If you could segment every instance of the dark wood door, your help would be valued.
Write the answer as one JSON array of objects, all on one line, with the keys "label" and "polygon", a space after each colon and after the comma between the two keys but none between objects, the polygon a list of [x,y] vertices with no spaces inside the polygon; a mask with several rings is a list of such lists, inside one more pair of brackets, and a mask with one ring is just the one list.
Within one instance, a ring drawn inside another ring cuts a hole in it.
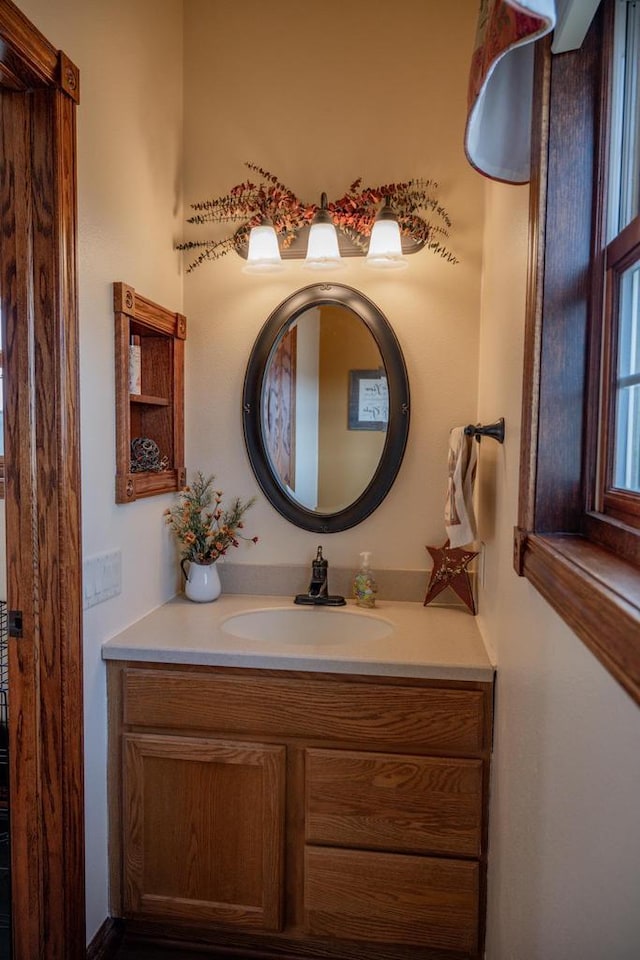
[{"label": "dark wood door", "polygon": [[13,960],[76,960],[85,955],[82,769],[81,580],[77,346],[75,112],[78,95],[78,73],[69,59],[50,44],[9,0],[0,0],[0,278],[5,380],[5,498],[7,538],[7,597],[9,609],[21,612],[21,623],[9,640],[9,735]]}]

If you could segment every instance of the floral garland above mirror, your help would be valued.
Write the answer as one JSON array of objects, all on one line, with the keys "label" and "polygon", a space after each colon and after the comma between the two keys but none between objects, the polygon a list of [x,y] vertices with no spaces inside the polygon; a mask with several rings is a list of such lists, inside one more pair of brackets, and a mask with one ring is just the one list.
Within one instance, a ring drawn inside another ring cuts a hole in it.
[{"label": "floral garland above mirror", "polygon": [[[287,251],[298,238],[301,231],[309,227],[320,210],[319,205],[302,201],[273,174],[250,162],[244,165],[259,178],[257,183],[247,180],[233,187],[224,196],[190,204],[195,213],[186,222],[198,225],[244,221],[232,234],[220,240],[188,240],[176,245],[176,249],[194,253],[195,257],[187,266],[188,273],[204,262],[219,259],[231,251],[244,255],[252,228],[259,226],[267,219],[274,225],[281,251]],[[327,203],[326,208],[334,224],[353,246],[357,255],[365,255],[373,226],[382,204],[391,204],[403,239],[411,244],[411,252],[426,249],[455,264],[458,260],[445,244],[452,224],[448,214],[436,197],[437,182],[422,178],[372,187],[362,185],[362,178],[357,178],[343,196]]]}]

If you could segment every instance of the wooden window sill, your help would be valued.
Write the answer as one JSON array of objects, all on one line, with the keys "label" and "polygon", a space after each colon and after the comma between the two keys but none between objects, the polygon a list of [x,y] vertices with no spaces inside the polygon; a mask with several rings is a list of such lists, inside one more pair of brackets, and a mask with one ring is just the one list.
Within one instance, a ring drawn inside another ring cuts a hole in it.
[{"label": "wooden window sill", "polygon": [[640,569],[604,548],[576,535],[524,534],[522,545],[522,572],[635,700],[640,705]]}]

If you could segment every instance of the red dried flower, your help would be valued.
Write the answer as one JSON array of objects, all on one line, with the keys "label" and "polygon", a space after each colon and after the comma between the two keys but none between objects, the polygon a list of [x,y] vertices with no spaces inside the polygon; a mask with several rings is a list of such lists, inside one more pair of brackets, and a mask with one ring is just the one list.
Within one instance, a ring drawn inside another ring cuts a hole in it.
[{"label": "red dried flower", "polygon": [[[318,209],[317,204],[306,204],[274,175],[253,163],[247,162],[245,166],[261,178],[258,184],[246,181],[235,186],[225,196],[192,204],[195,213],[187,222],[197,224],[244,221],[232,235],[222,240],[188,241],[177,245],[177,249],[198,252],[186,269],[189,273],[206,260],[215,260],[246,244],[250,230],[266,216],[271,218],[283,248],[289,247],[302,227],[311,222]],[[402,234],[416,243],[454,263],[458,260],[444,245],[451,223],[447,213],[435,198],[436,182],[420,178],[373,187],[362,187],[362,178],[358,178],[350,186],[346,194],[327,205],[335,223],[355,245],[364,251],[380,205],[388,198],[396,213]]]}]

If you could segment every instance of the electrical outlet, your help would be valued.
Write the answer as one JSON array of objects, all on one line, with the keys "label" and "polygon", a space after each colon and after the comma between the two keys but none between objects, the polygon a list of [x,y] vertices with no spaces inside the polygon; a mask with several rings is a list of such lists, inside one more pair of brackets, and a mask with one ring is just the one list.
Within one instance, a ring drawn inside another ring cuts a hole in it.
[{"label": "electrical outlet", "polygon": [[112,551],[86,558],[83,563],[83,605],[86,609],[113,597],[121,593],[121,553],[120,548]]}]

